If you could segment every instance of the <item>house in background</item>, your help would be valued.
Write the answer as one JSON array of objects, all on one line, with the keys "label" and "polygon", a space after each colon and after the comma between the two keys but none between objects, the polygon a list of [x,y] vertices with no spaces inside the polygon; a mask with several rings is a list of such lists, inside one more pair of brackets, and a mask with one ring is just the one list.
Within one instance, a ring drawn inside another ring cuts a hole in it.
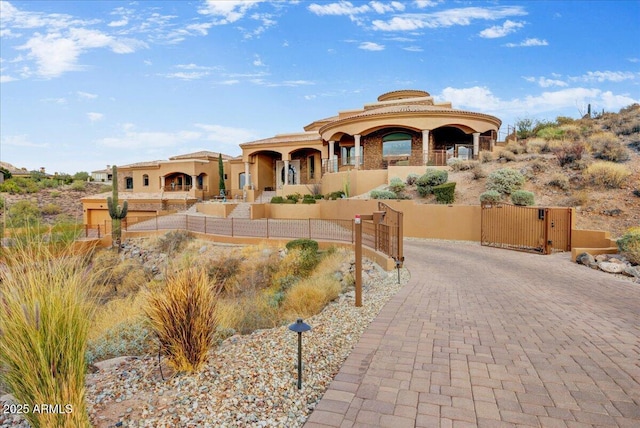
[{"label": "house in background", "polygon": [[91,172],[91,177],[92,181],[105,183],[106,184],[110,184],[112,181],[112,170],[111,165],[106,165],[106,169],[94,171]]}]

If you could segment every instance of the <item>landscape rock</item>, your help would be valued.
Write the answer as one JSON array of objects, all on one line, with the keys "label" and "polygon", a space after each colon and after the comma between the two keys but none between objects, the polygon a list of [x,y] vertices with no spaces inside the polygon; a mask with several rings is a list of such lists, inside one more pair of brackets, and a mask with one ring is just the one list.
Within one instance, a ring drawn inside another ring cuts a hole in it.
[{"label": "landscape rock", "polygon": [[608,262],[599,262],[601,263],[597,263],[598,268],[603,271],[609,273],[621,273],[625,270],[625,266],[624,264]]},{"label": "landscape rock", "polygon": [[590,254],[585,252],[577,256],[576,261],[579,265],[580,264],[596,269],[598,268],[598,266],[596,262],[594,257]]},{"label": "landscape rock", "polygon": [[636,278],[640,280],[640,265],[636,266],[627,266],[624,270],[623,272],[628,275]]}]

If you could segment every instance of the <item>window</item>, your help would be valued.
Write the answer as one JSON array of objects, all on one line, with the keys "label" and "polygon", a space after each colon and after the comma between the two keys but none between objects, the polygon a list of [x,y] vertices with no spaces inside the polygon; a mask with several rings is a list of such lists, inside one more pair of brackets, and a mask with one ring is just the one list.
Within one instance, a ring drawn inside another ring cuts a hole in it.
[{"label": "window", "polygon": [[149,176],[146,174],[144,174],[143,177],[143,186],[148,187],[149,185]]},{"label": "window", "polygon": [[383,157],[406,157],[411,155],[411,144],[412,140],[411,135],[404,133],[392,133],[394,134],[389,134],[383,137]]},{"label": "window", "polygon": [[[342,146],[341,151],[342,165],[356,165],[356,159],[355,146]],[[363,146],[360,146],[359,164],[363,164]]]},{"label": "window", "polygon": [[126,177],[125,180],[125,188],[128,190],[132,190],[133,188],[133,178],[131,177]]},{"label": "window", "polygon": [[308,163],[309,179],[314,179],[315,173],[315,157],[313,156],[309,156],[308,159]]}]

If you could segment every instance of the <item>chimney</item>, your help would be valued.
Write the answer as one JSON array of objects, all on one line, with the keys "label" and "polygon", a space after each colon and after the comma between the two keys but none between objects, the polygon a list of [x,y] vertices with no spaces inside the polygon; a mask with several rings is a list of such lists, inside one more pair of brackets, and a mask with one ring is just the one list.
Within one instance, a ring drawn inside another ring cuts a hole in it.
[{"label": "chimney", "polygon": [[40,171],[41,173],[45,173],[45,167],[40,167]]}]

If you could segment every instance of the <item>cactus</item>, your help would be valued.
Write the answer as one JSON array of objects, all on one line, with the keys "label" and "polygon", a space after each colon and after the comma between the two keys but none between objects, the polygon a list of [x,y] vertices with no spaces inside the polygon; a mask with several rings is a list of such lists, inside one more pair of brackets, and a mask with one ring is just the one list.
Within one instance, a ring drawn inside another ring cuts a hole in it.
[{"label": "cactus", "polygon": [[122,206],[118,205],[118,189],[117,168],[114,164],[112,168],[112,196],[107,198],[107,202],[109,214],[112,220],[112,235],[113,245],[120,249],[121,235],[121,220],[126,217],[128,210],[128,205],[127,200],[123,202]]}]

